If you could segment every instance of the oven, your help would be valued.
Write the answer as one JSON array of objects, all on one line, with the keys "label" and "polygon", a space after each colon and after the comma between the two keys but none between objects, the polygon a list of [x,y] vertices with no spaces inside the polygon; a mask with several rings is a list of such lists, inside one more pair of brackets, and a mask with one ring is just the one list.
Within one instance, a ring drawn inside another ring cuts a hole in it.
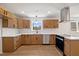
[{"label": "oven", "polygon": [[64,37],[60,36],[61,35],[56,35],[56,47],[62,52],[63,52],[64,55]]}]

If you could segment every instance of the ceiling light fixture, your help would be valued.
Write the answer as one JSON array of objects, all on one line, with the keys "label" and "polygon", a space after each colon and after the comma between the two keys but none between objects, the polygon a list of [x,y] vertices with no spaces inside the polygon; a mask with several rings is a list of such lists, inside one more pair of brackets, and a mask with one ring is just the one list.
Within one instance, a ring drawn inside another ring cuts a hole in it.
[{"label": "ceiling light fixture", "polygon": [[48,15],[49,14],[52,12],[48,11]]},{"label": "ceiling light fixture", "polygon": [[24,14],[26,12],[22,11],[21,13]]}]

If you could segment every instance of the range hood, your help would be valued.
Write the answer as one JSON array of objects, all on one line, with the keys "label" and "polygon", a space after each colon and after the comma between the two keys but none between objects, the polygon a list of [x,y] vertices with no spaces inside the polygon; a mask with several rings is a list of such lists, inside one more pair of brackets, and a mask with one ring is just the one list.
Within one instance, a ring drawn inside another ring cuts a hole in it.
[{"label": "range hood", "polygon": [[65,7],[61,9],[60,14],[60,23],[66,21],[70,21],[70,7]]}]

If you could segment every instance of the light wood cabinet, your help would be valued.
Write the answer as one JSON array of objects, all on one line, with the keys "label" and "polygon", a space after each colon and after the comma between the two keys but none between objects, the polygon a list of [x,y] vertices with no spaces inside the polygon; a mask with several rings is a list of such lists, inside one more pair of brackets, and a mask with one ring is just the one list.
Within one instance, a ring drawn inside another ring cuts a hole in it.
[{"label": "light wood cabinet", "polygon": [[58,20],[56,20],[50,19],[52,20],[48,19],[47,20],[43,20],[43,28],[58,28]]},{"label": "light wood cabinet", "polygon": [[42,44],[43,42],[43,35],[35,35],[30,39],[32,40],[32,44]]},{"label": "light wood cabinet", "polygon": [[17,20],[16,19],[6,18],[8,17],[3,17],[2,23],[2,27],[14,28],[17,28]]},{"label": "light wood cabinet", "polygon": [[27,35],[22,35],[22,44],[31,44],[31,37],[33,36]]},{"label": "light wood cabinet", "polygon": [[51,44],[55,45],[56,43],[56,35],[52,35],[54,34],[50,35],[49,44]]},{"label": "light wood cabinet", "polygon": [[20,47],[22,43],[21,36],[16,36],[18,37],[3,37],[2,40],[3,38],[2,42],[3,48],[3,52],[11,52],[15,51],[18,47]]},{"label": "light wood cabinet", "polygon": [[74,56],[79,56],[79,40],[75,39],[77,40],[71,40],[71,55]]},{"label": "light wood cabinet", "polygon": [[14,14],[10,12],[5,8],[1,6],[0,7],[0,15],[5,16],[11,18],[15,18],[16,16]]},{"label": "light wood cabinet", "polygon": [[23,28],[30,28],[30,20],[23,20]]},{"label": "light wood cabinet", "polygon": [[[22,44],[42,44],[43,40],[43,35],[22,35]],[[24,38],[24,39],[23,40],[23,38]]]},{"label": "light wood cabinet", "polygon": [[17,36],[16,38],[15,36],[15,45],[14,43],[15,49],[16,49],[20,47],[22,43],[21,36]]},{"label": "light wood cabinet", "polygon": [[79,56],[79,40],[74,39],[76,40],[69,39],[65,39],[64,42],[64,51],[65,55],[70,56]]},{"label": "light wood cabinet", "polygon": [[13,52],[15,50],[14,47],[14,41],[13,37],[3,37],[2,40],[3,38],[2,42],[3,48],[3,52]]},{"label": "light wood cabinet", "polygon": [[65,39],[64,42],[64,51],[65,55],[71,55],[71,50],[70,52],[71,48],[70,42],[72,42],[68,39]]},{"label": "light wood cabinet", "polygon": [[30,28],[30,20],[19,19],[18,17],[17,22],[19,30],[20,29],[26,28]]},{"label": "light wood cabinet", "polygon": [[21,29],[23,28],[23,20],[21,19],[17,19],[18,24],[17,22],[18,26],[18,28]]}]

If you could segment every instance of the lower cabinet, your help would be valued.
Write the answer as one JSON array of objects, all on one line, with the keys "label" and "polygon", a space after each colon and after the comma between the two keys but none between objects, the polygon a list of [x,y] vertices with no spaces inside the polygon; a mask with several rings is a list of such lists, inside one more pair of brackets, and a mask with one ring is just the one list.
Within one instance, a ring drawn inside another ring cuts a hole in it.
[{"label": "lower cabinet", "polygon": [[72,39],[74,40],[70,39],[65,39],[64,42],[64,54],[68,56],[79,56],[79,40],[75,39],[76,40]]},{"label": "lower cabinet", "polygon": [[14,45],[14,41],[13,37],[3,37],[2,43],[3,47],[3,52],[13,52],[15,50]]},{"label": "lower cabinet", "polygon": [[50,35],[49,44],[56,44],[56,35],[52,35],[54,34]]},{"label": "lower cabinet", "polygon": [[22,42],[21,43],[22,39],[21,41],[21,36],[18,36],[14,38],[14,43],[15,49],[16,49],[21,46]]},{"label": "lower cabinet", "polygon": [[27,35],[23,35],[21,36],[22,40],[22,44],[31,44],[31,39],[29,39],[33,36]]},{"label": "lower cabinet", "polygon": [[42,44],[43,42],[43,35],[33,35],[31,38],[31,44]]},{"label": "lower cabinet", "polygon": [[22,35],[22,44],[42,44],[43,40],[43,35]]},{"label": "lower cabinet", "polygon": [[[23,35],[15,37],[5,37],[1,38],[4,40],[2,40],[3,44],[3,52],[13,52],[14,51],[19,47],[24,44],[24,45],[27,44],[33,44],[31,45],[35,44],[38,45],[43,44],[43,36],[44,35],[40,34],[35,35],[37,34],[33,35]],[[49,40],[49,44],[55,44],[55,35],[50,35]]]},{"label": "lower cabinet", "polygon": [[[22,44],[43,44],[43,35],[41,34],[37,35],[22,35],[21,39],[22,37]],[[53,34],[49,36],[49,44],[56,44],[56,35],[53,35]]]},{"label": "lower cabinet", "polygon": [[70,52],[71,48],[70,41],[69,39],[64,39],[64,54],[69,56],[70,54],[71,56],[71,50]]},{"label": "lower cabinet", "polygon": [[21,46],[21,37],[19,36],[15,37],[5,37],[1,38],[4,40],[2,40],[3,48],[3,52],[12,52],[16,50],[17,48]]}]

